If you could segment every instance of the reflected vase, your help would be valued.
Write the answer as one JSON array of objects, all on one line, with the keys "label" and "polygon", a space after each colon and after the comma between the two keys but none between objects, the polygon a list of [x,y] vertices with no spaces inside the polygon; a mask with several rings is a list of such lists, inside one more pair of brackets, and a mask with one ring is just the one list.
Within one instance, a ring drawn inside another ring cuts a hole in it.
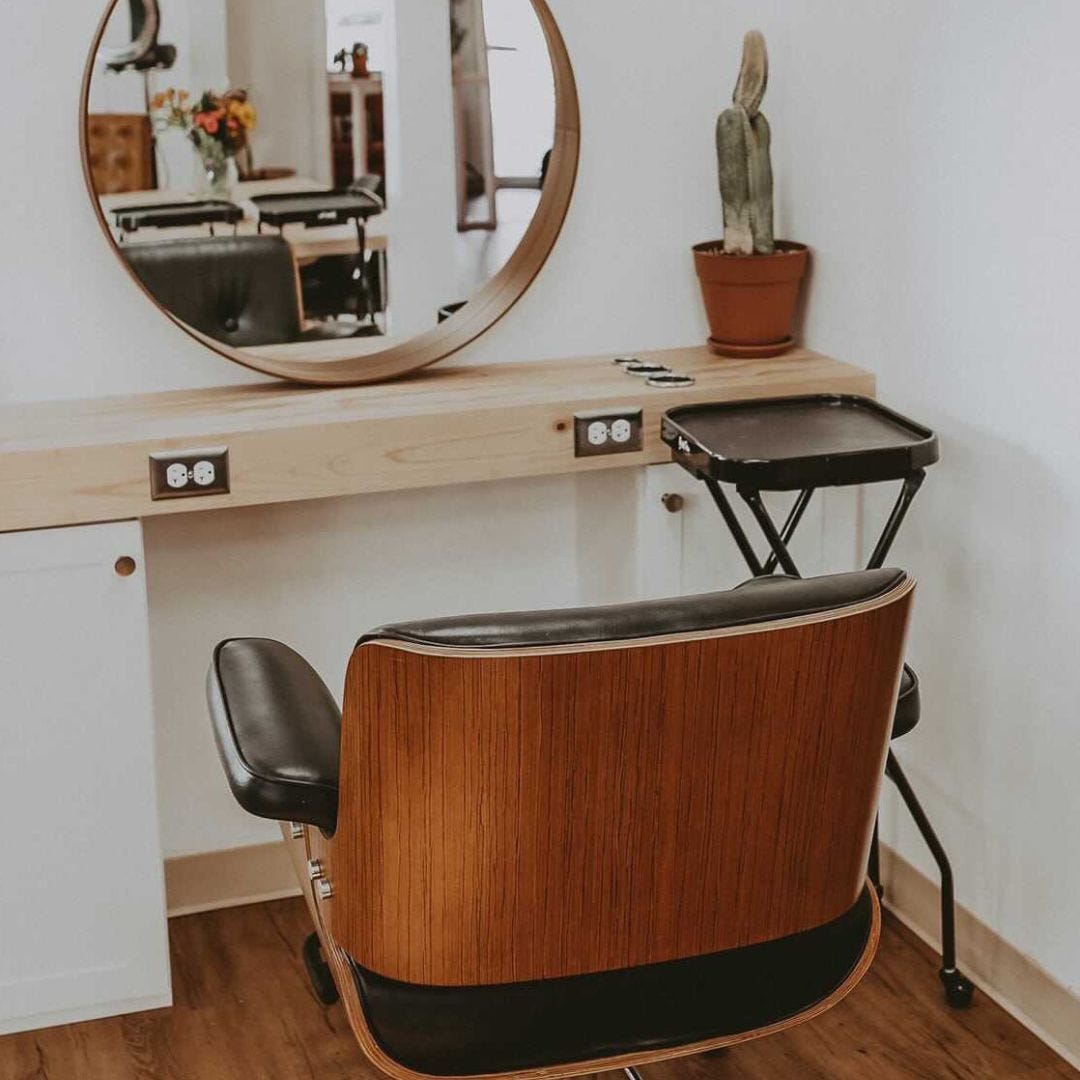
[{"label": "reflected vase", "polygon": [[220,144],[215,143],[197,148],[195,154],[195,193],[199,198],[231,201],[237,177],[237,170],[234,158],[226,153]]}]

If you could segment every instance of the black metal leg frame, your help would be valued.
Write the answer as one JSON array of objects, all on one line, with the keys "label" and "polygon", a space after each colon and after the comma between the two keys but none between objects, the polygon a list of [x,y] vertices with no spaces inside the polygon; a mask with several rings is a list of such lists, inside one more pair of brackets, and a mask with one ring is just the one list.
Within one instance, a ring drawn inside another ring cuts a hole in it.
[{"label": "black metal leg frame", "polygon": [[[782,527],[778,530],[765,506],[760,490],[739,486],[738,493],[751,511],[769,545],[770,553],[764,562],[760,561],[719,482],[705,477],[706,485],[753,576],[768,576],[779,566],[788,575],[801,576],[788,547],[816,489],[806,488],[799,492]],[[894,754],[890,750],[885,773],[896,786],[938,867],[941,883],[941,919],[942,965],[939,973],[948,1002],[956,1008],[969,1005],[974,985],[956,968],[955,907],[952,870],[947,855]],[[876,569],[882,566],[925,476],[921,468],[903,479],[901,490],[868,562],[866,569]],[[868,869],[869,875],[881,896],[878,830],[875,824]]]}]

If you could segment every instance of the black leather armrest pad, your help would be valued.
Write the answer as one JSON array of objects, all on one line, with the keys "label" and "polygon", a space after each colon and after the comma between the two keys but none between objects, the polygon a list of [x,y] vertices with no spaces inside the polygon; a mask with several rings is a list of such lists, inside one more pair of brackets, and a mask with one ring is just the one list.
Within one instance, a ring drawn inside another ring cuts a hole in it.
[{"label": "black leather armrest pad", "polygon": [[281,643],[263,639],[231,639],[217,645],[207,679],[208,704],[219,753],[234,797],[250,813],[275,820],[305,822],[333,833],[337,817],[341,715],[335,701],[320,677],[302,657]]}]

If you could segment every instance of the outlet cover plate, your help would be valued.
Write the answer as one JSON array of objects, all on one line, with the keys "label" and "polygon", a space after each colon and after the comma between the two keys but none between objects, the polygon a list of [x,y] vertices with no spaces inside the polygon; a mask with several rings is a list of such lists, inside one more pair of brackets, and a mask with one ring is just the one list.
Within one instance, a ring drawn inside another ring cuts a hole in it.
[{"label": "outlet cover plate", "polygon": [[[643,450],[643,412],[641,408],[624,408],[583,411],[574,415],[574,431],[575,457],[589,457],[635,452]],[[602,423],[606,429],[606,438],[598,444],[589,438],[589,428],[596,423]],[[613,436],[613,425],[622,420],[630,426],[629,436],[620,441]]]},{"label": "outlet cover plate", "polygon": [[230,492],[228,447],[215,447],[202,449],[160,452],[150,455],[150,491],[152,501],[224,494]]}]

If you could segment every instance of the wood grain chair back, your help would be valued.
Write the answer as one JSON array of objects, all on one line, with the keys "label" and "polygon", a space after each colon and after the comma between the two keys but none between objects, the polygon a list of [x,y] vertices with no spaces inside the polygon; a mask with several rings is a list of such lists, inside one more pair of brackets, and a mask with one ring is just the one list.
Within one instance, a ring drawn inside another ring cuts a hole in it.
[{"label": "wood grain chair back", "polygon": [[428,986],[466,987],[543,980],[663,963],[768,942],[821,926],[851,910],[864,888],[867,858],[900,672],[913,581],[901,571],[881,570],[814,579],[761,579],[727,593],[618,607],[433,621],[387,628],[360,641],[349,664],[343,716],[338,827],[332,843],[335,896],[327,922],[335,944],[357,964],[388,979]]}]

